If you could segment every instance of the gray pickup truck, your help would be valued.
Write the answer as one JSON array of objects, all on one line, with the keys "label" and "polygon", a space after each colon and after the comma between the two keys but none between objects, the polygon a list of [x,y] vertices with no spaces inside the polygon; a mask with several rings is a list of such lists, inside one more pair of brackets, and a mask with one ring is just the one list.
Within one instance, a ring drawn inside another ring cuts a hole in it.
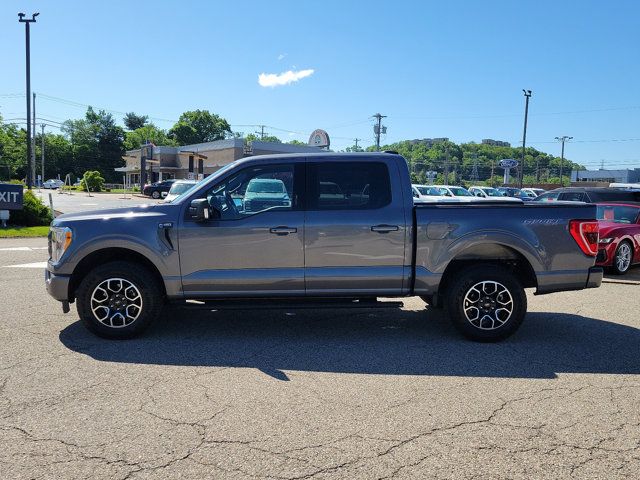
[{"label": "gray pickup truck", "polygon": [[[452,322],[468,338],[483,341],[499,340],[515,332],[525,318],[527,303],[525,288],[535,288],[538,294],[600,286],[603,270],[594,266],[599,237],[593,204],[487,202],[456,204],[414,204],[406,159],[394,153],[320,154],[249,157],[229,164],[169,203],[62,215],[53,221],[49,238],[50,256],[45,276],[48,293],[62,303],[65,313],[74,301],[81,321],[96,335],[111,338],[127,338],[140,333],[159,315],[165,302],[199,301],[259,306],[261,302],[276,302],[288,308],[308,302],[370,306],[380,297],[420,296],[433,308],[445,307]],[[274,194],[265,186],[258,202],[248,186],[259,183],[279,185]]]}]

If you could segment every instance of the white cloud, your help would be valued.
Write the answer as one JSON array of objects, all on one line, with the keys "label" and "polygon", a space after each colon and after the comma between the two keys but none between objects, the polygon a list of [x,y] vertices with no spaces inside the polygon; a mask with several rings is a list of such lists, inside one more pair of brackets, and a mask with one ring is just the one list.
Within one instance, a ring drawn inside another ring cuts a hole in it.
[{"label": "white cloud", "polygon": [[287,55],[287,53],[281,53],[283,54],[279,54],[277,58],[278,60],[279,61],[284,59]]},{"label": "white cloud", "polygon": [[303,78],[311,76],[314,72],[314,69],[307,69],[296,71],[290,70],[279,74],[267,73],[263,73],[259,74],[258,81],[259,85],[266,87],[273,87],[287,85],[298,81]]}]

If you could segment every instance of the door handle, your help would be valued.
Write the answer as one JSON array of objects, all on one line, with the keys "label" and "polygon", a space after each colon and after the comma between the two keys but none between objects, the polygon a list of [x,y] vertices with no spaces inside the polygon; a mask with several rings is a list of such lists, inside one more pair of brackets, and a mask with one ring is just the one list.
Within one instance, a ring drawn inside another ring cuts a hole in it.
[{"label": "door handle", "polygon": [[273,227],[269,229],[270,233],[278,235],[287,235],[293,233],[297,233],[297,228],[292,228],[284,226],[279,226],[277,227]]},{"label": "door handle", "polygon": [[395,225],[377,225],[375,226],[371,226],[371,230],[372,232],[383,233],[387,233],[399,230],[399,226]]}]

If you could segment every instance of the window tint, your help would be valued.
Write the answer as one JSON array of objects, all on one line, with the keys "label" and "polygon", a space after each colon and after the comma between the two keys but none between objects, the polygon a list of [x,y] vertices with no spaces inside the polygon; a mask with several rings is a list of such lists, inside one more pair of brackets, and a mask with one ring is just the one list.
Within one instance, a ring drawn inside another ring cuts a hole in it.
[{"label": "window tint", "polygon": [[560,194],[560,192],[548,192],[540,195],[536,198],[536,201],[548,202],[557,200]]},{"label": "window tint", "polygon": [[307,191],[310,209],[371,209],[380,208],[391,203],[391,189],[388,168],[383,162],[327,162],[323,163],[311,164]]},{"label": "window tint", "polygon": [[294,179],[294,165],[269,165],[246,168],[226,178],[208,190],[206,196],[211,207],[220,212],[220,220],[233,220],[242,218],[269,210],[291,210],[292,206]]},{"label": "window tint", "polygon": [[566,192],[561,194],[559,198],[563,201],[584,201],[584,197],[585,197],[583,192]]}]

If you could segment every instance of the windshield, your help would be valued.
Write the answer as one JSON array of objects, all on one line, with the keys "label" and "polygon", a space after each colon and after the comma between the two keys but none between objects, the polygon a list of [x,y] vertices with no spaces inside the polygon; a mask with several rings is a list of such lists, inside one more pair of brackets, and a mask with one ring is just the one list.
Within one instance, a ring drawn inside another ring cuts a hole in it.
[{"label": "windshield", "polygon": [[196,184],[194,183],[188,182],[190,183],[175,183],[171,188],[169,192],[169,194],[175,195],[179,195],[187,191]]},{"label": "windshield", "polygon": [[635,223],[640,212],[640,207],[611,205],[597,205],[597,219],[600,220],[616,223],[621,223],[628,224]]},{"label": "windshield", "polygon": [[494,188],[489,187],[487,188],[482,188],[482,190],[487,196],[492,197],[503,197],[503,196],[498,190]]},{"label": "windshield", "polygon": [[432,187],[416,187],[420,193],[421,195],[434,196],[442,196],[442,194],[438,188]]},{"label": "windshield", "polygon": [[284,187],[284,183],[278,180],[266,180],[262,181],[258,180],[259,181],[251,181],[247,188],[247,192],[258,193],[282,193],[285,191]]},{"label": "windshield", "polygon": [[472,196],[467,190],[461,187],[449,187],[449,190],[456,196]]}]

